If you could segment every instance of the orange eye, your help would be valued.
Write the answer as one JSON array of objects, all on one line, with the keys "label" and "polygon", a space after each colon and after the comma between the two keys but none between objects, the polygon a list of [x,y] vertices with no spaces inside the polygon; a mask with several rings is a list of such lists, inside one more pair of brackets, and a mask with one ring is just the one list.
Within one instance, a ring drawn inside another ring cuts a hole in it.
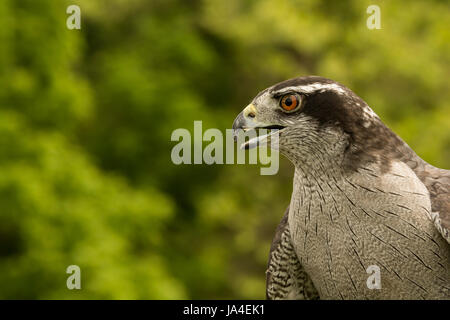
[{"label": "orange eye", "polygon": [[294,94],[287,94],[281,98],[280,103],[281,108],[285,110],[286,111],[292,111],[298,106],[300,102],[300,98],[298,95]]}]

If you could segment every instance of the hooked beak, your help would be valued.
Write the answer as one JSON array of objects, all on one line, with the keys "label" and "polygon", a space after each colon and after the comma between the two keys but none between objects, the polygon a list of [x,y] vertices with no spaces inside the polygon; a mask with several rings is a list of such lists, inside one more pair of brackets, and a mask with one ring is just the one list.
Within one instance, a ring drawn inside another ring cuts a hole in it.
[{"label": "hooked beak", "polygon": [[[240,147],[242,149],[250,149],[254,148],[263,141],[267,142],[271,137],[278,136],[279,132],[280,131],[285,128],[284,126],[267,124],[255,120],[257,112],[255,106],[252,104],[250,104],[240,113],[238,115],[235,119],[232,126],[233,132],[233,137],[235,141],[239,141],[238,140],[239,135],[243,134],[251,130],[264,129],[265,134],[251,138],[245,142],[245,137],[243,138],[243,142]],[[267,133],[268,129],[272,130]]]}]

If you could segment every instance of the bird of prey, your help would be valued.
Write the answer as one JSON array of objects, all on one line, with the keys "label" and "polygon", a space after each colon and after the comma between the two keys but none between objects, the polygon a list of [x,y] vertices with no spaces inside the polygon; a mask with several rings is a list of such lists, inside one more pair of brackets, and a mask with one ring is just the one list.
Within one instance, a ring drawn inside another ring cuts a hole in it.
[{"label": "bird of prey", "polygon": [[[279,151],[295,165],[292,195],[289,206],[276,231],[269,255],[267,274],[266,295],[270,299],[450,299],[450,171],[434,167],[423,160],[398,136],[388,128],[364,101],[344,85],[323,77],[309,76],[291,79],[274,85],[260,92],[232,123],[235,135],[242,130],[265,128],[277,129]],[[369,280],[372,270],[378,270],[379,282],[375,288]],[[242,147],[251,147],[247,141]]]}]

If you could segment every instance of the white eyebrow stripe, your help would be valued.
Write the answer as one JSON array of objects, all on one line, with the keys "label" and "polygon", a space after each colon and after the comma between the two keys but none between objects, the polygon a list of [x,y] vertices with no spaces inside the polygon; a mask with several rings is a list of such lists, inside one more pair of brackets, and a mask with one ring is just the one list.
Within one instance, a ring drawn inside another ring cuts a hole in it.
[{"label": "white eyebrow stripe", "polygon": [[291,91],[298,91],[306,93],[312,93],[318,91],[326,90],[330,90],[334,91],[339,94],[346,94],[346,90],[339,85],[334,83],[329,84],[319,83],[312,83],[312,84],[300,86],[293,86],[287,87],[277,91],[277,93],[283,93]]}]

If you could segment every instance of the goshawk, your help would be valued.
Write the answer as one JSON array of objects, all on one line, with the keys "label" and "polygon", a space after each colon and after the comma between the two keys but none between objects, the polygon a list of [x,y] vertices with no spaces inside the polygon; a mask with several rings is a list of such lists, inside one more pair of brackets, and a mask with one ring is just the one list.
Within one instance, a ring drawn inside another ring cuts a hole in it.
[{"label": "goshawk", "polygon": [[[320,77],[309,76],[288,80],[272,86],[259,93],[234,121],[233,129],[276,128],[278,136],[279,151],[295,165],[295,171],[291,201],[278,228],[270,250],[267,274],[267,299],[450,299],[450,171],[434,167],[423,160],[399,137],[388,128],[365,102],[348,88],[334,81]],[[378,270],[379,283],[375,288],[369,284],[370,270]]]}]

